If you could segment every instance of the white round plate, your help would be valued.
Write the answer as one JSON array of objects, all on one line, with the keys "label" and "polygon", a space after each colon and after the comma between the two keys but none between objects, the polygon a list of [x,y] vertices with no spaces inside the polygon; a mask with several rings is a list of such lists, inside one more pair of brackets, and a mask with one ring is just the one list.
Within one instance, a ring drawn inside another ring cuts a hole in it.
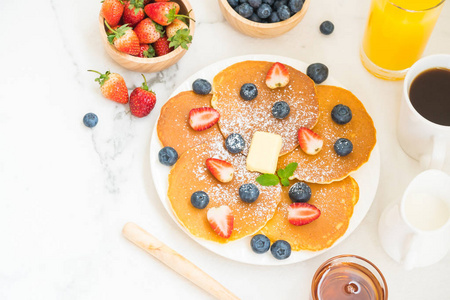
[{"label": "white round plate", "polygon": [[[168,188],[168,175],[171,168],[161,164],[158,159],[158,152],[162,147],[158,138],[155,125],[151,138],[150,151],[150,162],[152,175],[157,192],[162,203],[171,217],[179,226],[184,231],[194,240],[206,248],[224,257],[240,262],[259,265],[277,265],[290,264],[307,260],[324,252],[330,249],[341,242],[352,233],[361,222],[367,213],[372,203],[375,196],[378,184],[380,171],[380,155],[378,146],[376,145],[368,162],[351,175],[359,183],[360,195],[359,200],[355,208],[346,233],[340,238],[329,248],[319,251],[293,251],[290,257],[284,260],[278,260],[273,257],[269,251],[263,254],[257,254],[253,252],[250,246],[250,236],[227,244],[219,244],[198,238],[190,234],[178,221],[172,210],[167,194]],[[268,55],[247,55],[245,56],[235,57],[220,61],[204,68],[187,79],[174,91],[170,98],[183,91],[192,90],[192,84],[195,79],[202,78],[212,82],[215,75],[225,68],[238,62],[249,60],[254,60],[280,62],[291,66],[305,73],[308,64],[294,59],[280,56]],[[330,77],[323,83],[329,85],[342,86],[339,82]]]}]

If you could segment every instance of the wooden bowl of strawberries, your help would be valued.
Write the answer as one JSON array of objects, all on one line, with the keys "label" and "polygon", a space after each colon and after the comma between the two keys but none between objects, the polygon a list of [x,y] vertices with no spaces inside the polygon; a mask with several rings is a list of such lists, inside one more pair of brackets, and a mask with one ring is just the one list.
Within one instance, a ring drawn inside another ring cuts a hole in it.
[{"label": "wooden bowl of strawberries", "polygon": [[158,72],[167,68],[178,62],[188,49],[194,35],[195,25],[194,15],[190,3],[186,0],[155,0],[151,1],[145,0],[132,0],[128,1],[116,0],[104,0],[102,6],[99,18],[99,27],[103,43],[107,53],[119,64],[125,68],[135,71],[144,72]]}]

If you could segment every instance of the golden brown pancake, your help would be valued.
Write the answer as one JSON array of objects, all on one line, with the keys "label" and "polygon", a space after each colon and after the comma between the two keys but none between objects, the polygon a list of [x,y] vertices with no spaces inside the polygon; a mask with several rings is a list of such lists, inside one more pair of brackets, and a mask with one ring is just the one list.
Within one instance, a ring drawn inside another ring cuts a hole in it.
[{"label": "golden brown pancake", "polygon": [[[182,225],[193,235],[200,238],[221,243],[226,243],[253,234],[262,228],[273,215],[280,200],[281,186],[275,186],[266,187],[258,184],[255,180],[259,173],[246,171],[246,157],[240,154],[231,154],[224,149],[223,142],[216,141],[212,143],[200,145],[185,152],[173,167],[169,175],[169,183],[168,196],[174,213]],[[207,219],[207,212],[209,208],[228,205],[234,216],[234,228],[230,237],[226,239],[219,236],[213,231]],[[235,167],[234,177],[230,183],[221,183],[211,175],[205,164],[206,159],[211,157],[218,158],[229,162]],[[239,187],[246,183],[253,183],[260,189],[260,194],[257,200],[250,204],[241,200],[238,193]],[[197,191],[205,191],[209,196],[209,205],[204,209],[197,209],[190,202],[191,195]]]},{"label": "golden brown pancake", "polygon": [[[309,155],[305,153],[298,147],[292,152],[279,158],[278,164],[278,168],[283,168],[288,164],[292,162],[298,162],[299,165],[292,177],[306,182],[323,183],[329,183],[344,178],[367,162],[372,151],[376,143],[376,131],[372,119],[366,111],[362,103],[349,91],[338,87],[331,86],[320,85],[316,87],[319,101],[320,115],[318,123],[312,130],[324,138],[323,148],[317,155]],[[331,117],[331,110],[338,104],[343,104],[348,106],[352,112],[352,118],[350,122],[344,125],[340,125],[334,122]],[[334,142],[340,138],[348,138],[353,144],[353,150],[348,156],[339,157],[334,150]]]},{"label": "golden brown pancake", "polygon": [[300,226],[292,225],[288,220],[288,207],[293,203],[290,199],[288,193],[290,187],[283,187],[281,201],[274,216],[260,232],[265,235],[273,242],[280,239],[289,242],[293,251],[305,250],[318,251],[329,247],[346,232],[351,217],[353,213],[353,209],[359,198],[359,186],[352,177],[348,177],[343,180],[324,185],[322,184],[307,184],[311,187],[312,195],[308,203],[312,204],[318,208],[321,212],[319,218],[308,224]]},{"label": "golden brown pancake", "polygon": [[[253,133],[257,131],[271,132],[281,135],[283,139],[283,146],[279,155],[285,154],[293,150],[298,144],[297,132],[300,127],[312,128],[316,124],[319,111],[314,82],[305,74],[291,67],[286,65],[290,75],[290,81],[286,87],[273,89],[267,87],[265,81],[266,75],[273,63],[262,61],[244,61],[233,65],[225,69],[215,76],[213,83],[213,96],[212,105],[220,114],[219,126],[224,138],[233,133],[240,133],[247,144],[242,154],[247,155]],[[273,103],[284,100],[290,107],[290,114],[284,119],[280,120],[273,117],[272,112]],[[243,100],[240,96],[241,86],[246,83],[253,83],[257,86],[258,96],[250,101]]]},{"label": "golden brown pancake", "polygon": [[161,110],[160,116],[158,120],[157,127],[158,138],[164,146],[169,146],[174,148],[178,153],[180,155],[192,147],[205,143],[217,140],[223,140],[223,137],[220,132],[217,124],[210,128],[202,131],[196,131],[191,128],[189,124],[189,113],[191,109],[202,107],[210,107],[212,95],[199,95],[191,91],[186,91],[178,94],[167,101]]}]

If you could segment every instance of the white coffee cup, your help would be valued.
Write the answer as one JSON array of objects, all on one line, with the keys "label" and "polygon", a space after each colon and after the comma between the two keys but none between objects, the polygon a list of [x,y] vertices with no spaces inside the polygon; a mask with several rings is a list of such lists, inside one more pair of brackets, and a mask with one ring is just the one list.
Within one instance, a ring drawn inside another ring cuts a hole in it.
[{"label": "white coffee cup", "polygon": [[409,70],[405,78],[403,86],[403,93],[398,124],[398,140],[403,150],[410,156],[420,162],[421,166],[425,169],[442,169],[446,158],[449,154],[450,136],[450,126],[446,126],[434,123],[428,120],[417,112],[411,103],[409,96],[409,92],[412,81],[421,73],[426,70],[438,67],[450,69],[450,55],[439,54],[422,58],[415,63]]},{"label": "white coffee cup", "polygon": [[396,261],[402,263],[407,270],[416,267],[424,267],[435,263],[442,259],[448,252],[450,248],[450,176],[439,170],[427,170],[416,176],[408,186],[399,204],[393,204],[386,208],[380,219],[378,229],[381,245],[389,256]]}]

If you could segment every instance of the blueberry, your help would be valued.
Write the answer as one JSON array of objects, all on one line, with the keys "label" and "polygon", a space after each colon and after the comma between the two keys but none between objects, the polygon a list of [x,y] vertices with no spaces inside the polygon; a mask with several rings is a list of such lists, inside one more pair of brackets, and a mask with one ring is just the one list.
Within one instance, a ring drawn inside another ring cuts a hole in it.
[{"label": "blueberry", "polygon": [[255,9],[259,7],[260,7],[260,6],[262,2],[262,0],[248,0],[249,5],[253,7]]},{"label": "blueberry", "polygon": [[324,21],[320,26],[320,30],[322,34],[327,35],[331,34],[334,30],[334,24],[332,22],[328,21]]},{"label": "blueberry", "polygon": [[253,13],[248,19],[255,22],[261,22],[261,20],[258,16],[257,14]]},{"label": "blueberry", "polygon": [[311,189],[306,183],[302,182],[297,182],[290,187],[289,191],[289,195],[290,199],[294,202],[306,202],[310,200],[311,196]]},{"label": "blueberry", "polygon": [[276,12],[281,6],[286,5],[288,4],[288,0],[278,0],[274,2],[273,7],[273,8]]},{"label": "blueberry", "polygon": [[298,12],[302,9],[304,2],[303,0],[289,0],[289,2],[288,4],[290,9],[293,15],[294,14]]},{"label": "blueberry", "polygon": [[227,0],[229,4],[232,8],[234,8],[238,6],[239,2],[238,0]]},{"label": "blueberry", "polygon": [[250,17],[253,13],[254,11],[252,7],[247,3],[243,3],[238,6],[237,9],[238,14],[245,18],[246,18]]},{"label": "blueberry", "polygon": [[239,191],[239,195],[241,199],[242,200],[247,203],[252,203],[256,201],[259,196],[259,190],[256,186],[255,184],[249,183],[248,184],[244,184],[240,186]]},{"label": "blueberry", "polygon": [[267,252],[270,248],[270,242],[269,238],[262,234],[258,234],[254,236],[253,236],[251,240],[251,247],[254,252],[260,254]]},{"label": "blueberry", "polygon": [[209,94],[210,93],[212,88],[210,83],[207,80],[203,79],[197,79],[193,82],[192,87],[193,89],[196,94],[205,95]]},{"label": "blueberry", "polygon": [[98,118],[96,114],[92,113],[88,113],[83,117],[83,121],[84,125],[90,128],[94,127],[96,126],[98,122]]},{"label": "blueberry", "polygon": [[319,84],[323,82],[327,79],[328,75],[328,69],[324,64],[320,63],[316,63],[309,65],[307,69],[307,75],[317,84]]},{"label": "blueberry", "polygon": [[176,162],[178,159],[178,154],[176,150],[174,148],[170,147],[164,147],[159,151],[158,156],[160,163],[164,165],[171,166],[176,163]]},{"label": "blueberry", "polygon": [[272,12],[272,9],[270,5],[265,3],[264,2],[257,10],[257,14],[261,19],[265,19],[269,17]]},{"label": "blueberry", "polygon": [[262,2],[269,5],[273,5],[273,4],[275,0],[262,0]]},{"label": "blueberry", "polygon": [[351,121],[352,117],[352,113],[349,107],[345,105],[341,104],[338,104],[332,109],[331,116],[334,122],[341,125],[345,124]]},{"label": "blueberry", "polygon": [[242,152],[245,146],[245,142],[241,135],[237,133],[232,133],[226,138],[225,145],[226,147],[229,152],[234,154]]},{"label": "blueberry", "polygon": [[279,18],[277,13],[273,11],[269,17],[268,19],[270,23],[273,23],[280,22],[280,18]]},{"label": "blueberry", "polygon": [[290,110],[289,104],[284,101],[279,101],[275,103],[272,108],[272,113],[275,118],[280,119],[284,119],[289,114]]},{"label": "blueberry", "polygon": [[191,203],[194,207],[199,209],[203,209],[207,206],[209,202],[209,198],[208,194],[203,191],[195,191],[191,196]]},{"label": "blueberry", "polygon": [[341,138],[337,140],[334,145],[334,149],[337,155],[340,156],[345,156],[351,153],[353,149],[353,146],[351,141],[345,138]]},{"label": "blueberry", "polygon": [[248,3],[248,0],[239,0],[240,5],[241,4],[246,3]]},{"label": "blueberry", "polygon": [[279,17],[281,21],[288,19],[291,15],[291,13],[289,7],[285,5],[281,5],[277,10],[278,17]]},{"label": "blueberry", "polygon": [[256,85],[251,83],[247,83],[243,85],[242,86],[240,92],[240,96],[245,100],[249,101],[252,100],[257,97],[258,93],[258,91]]},{"label": "blueberry", "polygon": [[277,240],[277,241],[273,243],[270,249],[272,254],[276,259],[281,260],[285,259],[289,257],[291,253],[291,248],[290,244],[286,241],[282,240]]}]

